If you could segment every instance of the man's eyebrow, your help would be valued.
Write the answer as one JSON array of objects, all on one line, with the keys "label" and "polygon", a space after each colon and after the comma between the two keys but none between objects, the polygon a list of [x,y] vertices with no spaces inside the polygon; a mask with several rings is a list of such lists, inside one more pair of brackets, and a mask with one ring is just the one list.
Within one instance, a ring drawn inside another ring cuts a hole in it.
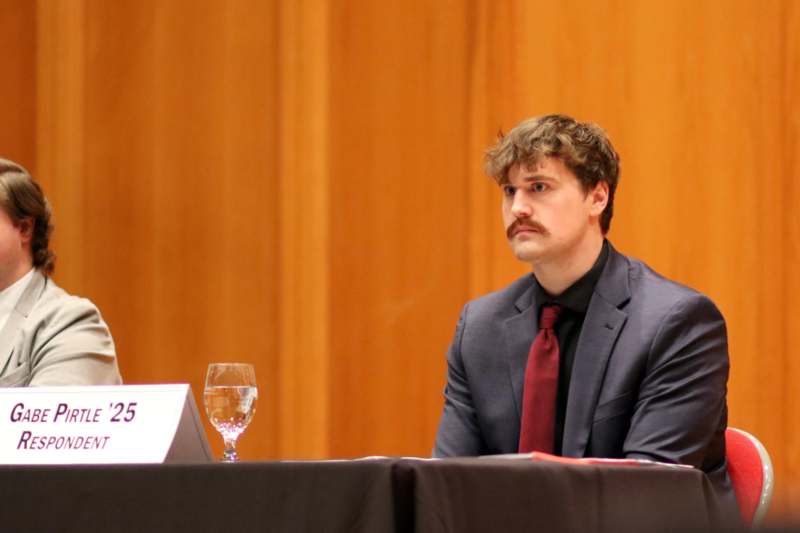
[{"label": "man's eyebrow", "polygon": [[529,175],[527,175],[521,178],[523,182],[538,181],[544,180],[549,181],[557,181],[557,177],[550,175],[536,172]]}]

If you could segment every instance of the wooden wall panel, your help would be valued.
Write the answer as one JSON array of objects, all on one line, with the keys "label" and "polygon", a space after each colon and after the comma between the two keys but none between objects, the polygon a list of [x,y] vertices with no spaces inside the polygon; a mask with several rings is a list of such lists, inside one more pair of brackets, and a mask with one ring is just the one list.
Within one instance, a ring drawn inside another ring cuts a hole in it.
[{"label": "wooden wall panel", "polygon": [[334,457],[373,454],[428,454],[441,410],[446,348],[463,302],[505,284],[528,269],[514,260],[502,233],[497,188],[481,173],[482,153],[498,134],[531,115],[562,111],[604,125],[622,155],[622,177],[610,239],[623,251],[640,257],[662,273],[712,295],[727,318],[731,341],[730,422],[758,434],[772,452],[778,476],[775,517],[800,512],[800,432],[797,428],[799,317],[800,191],[796,182],[800,149],[800,9],[794,1],[561,2],[369,2],[362,0],[285,2],[40,0],[35,7],[11,0],[0,7],[4,64],[29,82],[0,89],[11,110],[0,146],[33,168],[53,201],[57,218],[58,282],[97,301],[113,330],[127,382],[190,381],[199,397],[206,363],[222,358],[256,362],[263,397],[253,426],[241,444],[245,458]]},{"label": "wooden wall panel", "polygon": [[0,157],[12,160],[21,164],[34,173],[35,169],[36,97],[36,44],[37,26],[35,5],[27,0],[8,0],[0,3],[0,61],[3,71],[3,81],[0,85],[0,101],[4,102],[3,117],[3,126],[0,130]]},{"label": "wooden wall panel", "polygon": [[279,435],[281,456],[297,458],[324,458],[330,455],[330,359],[329,258],[331,253],[329,212],[331,179],[328,170],[328,83],[329,75],[327,2],[320,0],[305,0],[280,4],[280,57],[277,83],[280,95],[279,119],[280,145],[280,163],[277,179],[280,189],[280,310],[279,380],[276,384],[276,394],[270,396],[278,405],[280,416]]},{"label": "wooden wall panel", "polygon": [[330,208],[331,238],[331,381],[330,385],[331,447],[332,455],[395,454],[429,455],[441,407],[445,350],[466,295],[467,187],[468,160],[464,149],[469,133],[467,99],[463,89],[468,81],[468,14],[464,3],[399,2],[382,4],[361,0],[332,11],[331,28]]},{"label": "wooden wall panel", "polygon": [[782,4],[780,33],[782,42],[781,89],[782,114],[783,178],[780,184],[782,195],[778,210],[782,211],[784,226],[784,264],[783,279],[786,287],[780,298],[779,307],[784,326],[784,351],[778,354],[769,354],[770,363],[780,369],[784,376],[784,419],[776,419],[772,413],[764,413],[764,417],[785,427],[784,456],[780,473],[783,477],[778,492],[778,511],[791,516],[796,523],[800,523],[800,431],[798,421],[800,417],[800,395],[797,388],[800,383],[800,358],[797,351],[800,346],[800,215],[797,208],[800,204],[800,93],[800,3],[787,1]]},{"label": "wooden wall panel", "polygon": [[36,172],[33,176],[40,181],[51,203],[55,228],[53,243],[57,258],[56,267],[57,279],[79,281],[84,268],[85,252],[83,237],[84,207],[86,202],[84,156],[85,151],[84,124],[84,1],[69,2],[65,0],[41,0],[35,4],[37,21],[36,92],[37,117],[36,140]]},{"label": "wooden wall panel", "polygon": [[[253,425],[242,441],[243,457],[266,457],[278,454],[276,387],[278,371],[278,214],[277,85],[277,18],[272,5],[216,2],[194,11],[192,2],[84,2],[80,15],[77,1],[61,7],[80,20],[71,29],[85,49],[79,61],[64,64],[63,48],[55,47],[42,58],[42,70],[61,72],[84,90],[77,100],[84,105],[77,121],[83,124],[80,172],[69,176],[69,153],[43,150],[40,155],[60,222],[59,237],[71,233],[79,236],[81,251],[59,248],[61,262],[56,279],[70,289],[91,297],[100,307],[116,339],[122,372],[127,383],[189,381],[200,403],[206,364],[219,360],[255,362],[262,396]],[[46,2],[39,6],[41,20],[65,20],[57,4]],[[63,139],[71,134],[58,122],[43,130]],[[69,188],[82,182],[82,202],[69,202]],[[218,451],[220,440],[209,427],[209,436]]]}]

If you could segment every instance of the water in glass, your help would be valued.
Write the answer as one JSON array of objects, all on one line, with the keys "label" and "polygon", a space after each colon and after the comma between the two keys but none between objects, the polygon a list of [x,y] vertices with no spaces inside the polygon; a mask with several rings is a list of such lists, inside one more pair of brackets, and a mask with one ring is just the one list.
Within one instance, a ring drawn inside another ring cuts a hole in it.
[{"label": "water in glass", "polygon": [[239,437],[251,421],[255,411],[258,393],[255,384],[255,378],[252,365],[235,363],[216,363],[209,366],[204,394],[204,401],[207,414],[212,424],[223,437],[225,444],[225,449],[223,461],[231,462],[239,460],[236,450],[236,444]]}]

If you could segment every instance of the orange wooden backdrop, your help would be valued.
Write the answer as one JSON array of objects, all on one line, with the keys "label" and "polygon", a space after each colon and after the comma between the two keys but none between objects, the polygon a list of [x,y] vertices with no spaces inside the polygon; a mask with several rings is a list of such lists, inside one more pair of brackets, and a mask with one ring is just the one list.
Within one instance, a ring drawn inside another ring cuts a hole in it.
[{"label": "orange wooden backdrop", "polygon": [[57,214],[58,283],[97,302],[116,337],[123,375],[128,383],[189,381],[198,396],[208,361],[237,359],[256,363],[261,394],[257,417],[241,444],[243,456],[254,459],[430,453],[441,404],[445,350],[463,301],[507,283],[526,269],[512,259],[500,229],[498,192],[480,170],[482,152],[498,132],[531,115],[560,111],[604,125],[621,153],[623,173],[610,237],[619,249],[645,260],[661,272],[712,295],[727,318],[731,344],[730,423],[756,433],[771,451],[778,475],[774,516],[800,515],[800,363],[795,352],[800,343],[800,185],[800,4],[792,0],[547,2],[541,1],[297,1],[3,0],[0,4],[0,52],[5,76],[0,88],[5,120],[0,132],[0,154],[26,164],[44,184]]}]

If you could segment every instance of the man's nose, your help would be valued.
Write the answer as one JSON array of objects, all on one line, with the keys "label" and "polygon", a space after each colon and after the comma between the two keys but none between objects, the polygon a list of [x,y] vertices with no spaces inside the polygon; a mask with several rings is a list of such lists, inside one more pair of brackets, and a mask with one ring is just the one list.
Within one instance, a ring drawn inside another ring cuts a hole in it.
[{"label": "man's nose", "polygon": [[512,215],[516,218],[530,218],[532,211],[530,204],[520,190],[517,190],[512,201],[511,210]]}]

